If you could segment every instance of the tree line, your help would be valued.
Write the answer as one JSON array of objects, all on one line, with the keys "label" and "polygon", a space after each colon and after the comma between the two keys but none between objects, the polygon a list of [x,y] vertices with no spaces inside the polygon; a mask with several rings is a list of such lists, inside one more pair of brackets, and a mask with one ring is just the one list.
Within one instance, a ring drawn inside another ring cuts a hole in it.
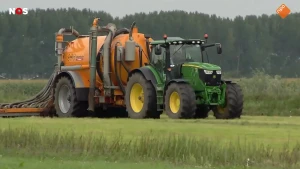
[{"label": "tree line", "polygon": [[233,19],[219,17],[198,12],[172,11],[156,11],[149,13],[138,13],[121,17],[112,17],[110,14],[103,11],[92,11],[88,9],[79,10],[74,8],[66,9],[37,9],[29,11],[27,15],[9,15],[7,11],[0,13],[0,75],[12,78],[17,78],[23,75],[31,75],[36,74],[47,77],[52,73],[55,64],[57,60],[54,50],[55,34],[60,28],[64,27],[68,28],[72,26],[82,34],[88,34],[92,21],[96,16],[101,18],[100,26],[109,23],[114,23],[118,28],[129,27],[135,20],[140,32],[151,35],[155,39],[161,39],[165,33],[170,37],[173,36],[185,38],[202,38],[206,32],[209,36],[208,42],[218,42],[222,43],[223,55],[218,55],[215,48],[208,49],[209,62],[222,66],[223,71],[229,75],[234,76],[250,76],[253,70],[260,69],[271,75],[280,75],[286,77],[296,77],[300,72],[300,48],[298,43],[300,39],[300,32],[297,25],[300,25],[300,13],[293,13],[284,19],[282,19],[277,15],[265,15],[257,16],[251,15],[244,17],[238,16]]}]

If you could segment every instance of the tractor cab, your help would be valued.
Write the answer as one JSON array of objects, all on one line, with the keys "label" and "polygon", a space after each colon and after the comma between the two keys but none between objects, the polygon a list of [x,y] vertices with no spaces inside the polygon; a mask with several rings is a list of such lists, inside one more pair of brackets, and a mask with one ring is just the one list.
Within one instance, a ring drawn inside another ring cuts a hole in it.
[{"label": "tractor cab", "polygon": [[207,47],[211,47],[216,46],[218,55],[222,53],[221,44],[217,43],[211,44],[207,44],[207,34],[204,36],[206,40],[196,39],[183,39],[179,37],[164,37],[164,40],[160,40],[154,41],[151,44],[152,47],[151,62],[158,71],[163,72],[168,80],[182,78],[183,73],[182,67],[187,71],[191,71],[193,72],[196,68],[200,78],[204,84],[213,86],[217,86],[221,84],[221,69],[219,66],[205,62],[203,53]]}]

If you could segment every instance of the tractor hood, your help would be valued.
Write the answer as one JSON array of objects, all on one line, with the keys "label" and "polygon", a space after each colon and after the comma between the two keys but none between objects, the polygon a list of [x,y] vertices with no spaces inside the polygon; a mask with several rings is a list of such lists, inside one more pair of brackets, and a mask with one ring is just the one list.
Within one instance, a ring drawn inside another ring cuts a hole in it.
[{"label": "tractor hood", "polygon": [[208,63],[194,62],[189,62],[185,63],[181,66],[187,66],[196,67],[200,69],[209,70],[221,70],[221,67],[213,64]]}]

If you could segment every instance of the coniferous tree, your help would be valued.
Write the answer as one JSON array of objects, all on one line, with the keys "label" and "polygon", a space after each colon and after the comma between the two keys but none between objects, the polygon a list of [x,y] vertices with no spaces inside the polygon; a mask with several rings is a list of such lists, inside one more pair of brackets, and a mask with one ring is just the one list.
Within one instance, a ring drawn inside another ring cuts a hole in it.
[{"label": "coniferous tree", "polygon": [[93,18],[96,17],[101,17],[100,25],[105,25],[109,23],[114,23],[118,28],[129,27],[135,20],[140,32],[151,35],[155,39],[161,39],[165,33],[169,36],[173,36],[185,38],[202,38],[206,32],[209,36],[208,42],[218,42],[222,43],[223,51],[223,55],[217,55],[215,49],[211,48],[208,52],[210,62],[220,65],[225,72],[232,75],[246,76],[251,75],[253,69],[263,69],[268,73],[272,75],[277,74],[288,77],[296,77],[300,72],[300,50],[298,43],[300,36],[298,25],[300,25],[300,14],[296,13],[290,14],[287,18],[282,19],[277,15],[247,16],[245,18],[238,16],[233,19],[219,17],[215,15],[209,15],[197,12],[186,12],[177,10],[168,12],[158,11],[147,13],[138,13],[131,15],[127,15],[121,18],[114,18],[108,13],[101,11],[92,11],[88,9],[79,10],[74,8],[63,9],[36,9],[31,11],[25,16],[9,15],[8,11],[0,13],[0,74],[5,73],[12,77],[16,78],[22,75],[26,75],[36,74],[49,76],[53,70],[53,66],[57,60],[55,56],[54,49],[55,32],[63,27],[68,28],[72,26],[82,34],[88,34]]}]

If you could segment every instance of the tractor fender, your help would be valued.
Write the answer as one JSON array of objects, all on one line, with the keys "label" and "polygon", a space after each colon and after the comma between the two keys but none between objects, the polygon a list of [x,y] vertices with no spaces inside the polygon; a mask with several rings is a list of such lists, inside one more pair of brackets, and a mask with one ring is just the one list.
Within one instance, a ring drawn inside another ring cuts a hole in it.
[{"label": "tractor fender", "polygon": [[145,67],[140,67],[142,68],[135,69],[130,72],[128,76],[127,81],[128,81],[130,76],[134,73],[139,72],[144,76],[146,80],[151,82],[154,88],[155,86],[156,88],[157,82],[157,80],[155,76],[151,70],[149,68]]},{"label": "tractor fender", "polygon": [[58,74],[55,79],[55,83],[57,82],[60,77],[64,76],[69,77],[72,81],[74,85],[76,92],[76,96],[78,101],[87,101],[88,99],[89,87],[85,86],[83,82],[82,77],[77,72],[71,71],[63,71]]}]

